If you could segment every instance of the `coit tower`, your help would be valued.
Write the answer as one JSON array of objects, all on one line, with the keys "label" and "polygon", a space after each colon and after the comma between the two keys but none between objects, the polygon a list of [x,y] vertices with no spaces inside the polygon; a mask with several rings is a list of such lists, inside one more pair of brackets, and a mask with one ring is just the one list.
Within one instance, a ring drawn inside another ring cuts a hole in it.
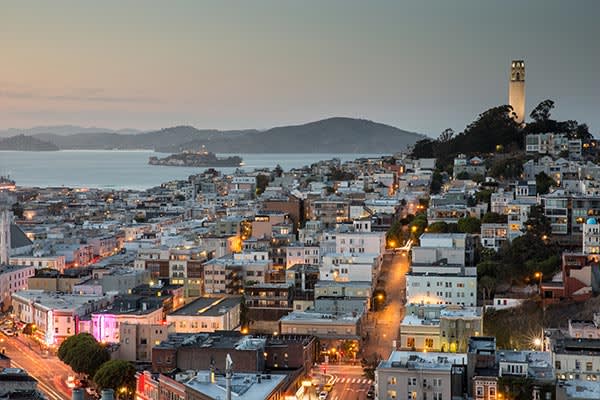
[{"label": "coit tower", "polygon": [[523,60],[513,60],[511,66],[511,72],[509,86],[509,105],[513,107],[513,111],[516,115],[515,120],[520,123],[523,123],[525,118],[525,68]]}]

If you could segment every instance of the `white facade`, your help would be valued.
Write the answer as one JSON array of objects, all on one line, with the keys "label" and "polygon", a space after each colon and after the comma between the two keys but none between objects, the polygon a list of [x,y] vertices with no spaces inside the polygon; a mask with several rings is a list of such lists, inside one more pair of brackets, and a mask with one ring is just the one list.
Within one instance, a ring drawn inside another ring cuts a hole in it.
[{"label": "white facade", "polygon": [[36,269],[53,269],[61,272],[64,272],[66,261],[65,255],[56,255],[58,256],[37,257],[21,256],[11,257],[10,264],[13,265],[30,266]]},{"label": "white facade", "polygon": [[385,232],[349,232],[345,233],[337,233],[335,238],[336,242],[336,253],[347,254],[345,253],[356,254],[369,254],[380,255],[384,253],[386,243],[385,236]]},{"label": "white facade", "polygon": [[388,360],[382,361],[377,368],[375,374],[375,384],[376,400],[400,400],[404,399],[415,400],[419,399],[440,400],[451,400],[452,369],[459,365],[466,368],[467,360],[467,355],[463,353],[450,353],[399,351],[393,351]]},{"label": "white facade", "polygon": [[586,223],[583,224],[583,241],[582,245],[584,254],[600,254],[600,226],[594,218],[589,218]]},{"label": "white facade", "polygon": [[364,281],[372,283],[378,271],[378,260],[369,255],[359,255],[353,256],[338,254],[330,254],[323,257],[319,270],[320,280],[327,281],[345,282]]},{"label": "white facade", "polygon": [[11,242],[10,227],[12,219],[12,213],[4,206],[0,202],[0,264],[9,264],[9,259],[11,247]]},{"label": "white facade", "polygon": [[128,313],[114,313],[107,311],[92,314],[92,332],[89,332],[99,341],[109,343],[120,343],[120,325],[124,323],[138,325],[157,325],[162,322],[163,308],[159,307],[151,310],[141,310]]},{"label": "white facade", "polygon": [[44,342],[48,345],[60,344],[64,339],[78,332],[78,321],[82,317],[105,307],[108,303],[108,298],[99,296],[84,296],[68,294],[57,294],[45,292],[41,290],[25,290],[14,293],[12,297],[13,309],[17,319],[24,323],[35,324],[38,333],[43,335]]},{"label": "white facade", "polygon": [[5,265],[0,267],[0,294],[1,296],[0,301],[2,306],[0,308],[4,308],[10,304],[12,294],[19,291],[28,289],[28,279],[36,274],[33,267],[21,266],[11,266]]},{"label": "white facade", "polygon": [[406,291],[407,303],[420,304],[435,304],[477,306],[477,276],[466,276],[462,274],[446,274],[433,272],[428,274],[412,274],[410,273],[406,275]]},{"label": "white facade", "polygon": [[503,244],[507,242],[508,238],[508,224],[496,223],[485,223],[481,225],[481,232],[480,239],[482,247],[494,250],[495,252],[499,251]]},{"label": "white facade", "polygon": [[286,270],[294,265],[299,264],[319,265],[320,261],[320,248],[317,246],[308,246],[301,244],[292,244],[286,248]]}]

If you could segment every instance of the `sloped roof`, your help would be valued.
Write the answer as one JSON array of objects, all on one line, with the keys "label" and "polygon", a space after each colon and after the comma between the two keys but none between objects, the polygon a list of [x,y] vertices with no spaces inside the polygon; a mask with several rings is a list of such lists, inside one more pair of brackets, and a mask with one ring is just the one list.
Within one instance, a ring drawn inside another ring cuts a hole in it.
[{"label": "sloped roof", "polygon": [[11,244],[11,249],[15,249],[32,245],[33,243],[26,235],[21,229],[21,228],[14,224],[11,224],[10,228]]}]

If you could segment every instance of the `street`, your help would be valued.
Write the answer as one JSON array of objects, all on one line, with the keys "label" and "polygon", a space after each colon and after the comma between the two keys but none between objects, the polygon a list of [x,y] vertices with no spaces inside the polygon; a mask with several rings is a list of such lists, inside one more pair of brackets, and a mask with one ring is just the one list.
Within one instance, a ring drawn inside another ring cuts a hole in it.
[{"label": "street", "polygon": [[69,375],[75,375],[70,368],[62,362],[54,355],[42,356],[38,346],[32,341],[24,336],[14,337],[10,337],[0,334],[0,347],[5,351],[5,355],[10,357],[12,366],[16,368],[21,368],[38,381],[38,389],[44,393],[51,400],[65,400],[71,398],[71,391],[66,385],[65,381]]},{"label": "street", "polygon": [[[367,398],[367,392],[373,383],[370,379],[365,378],[363,374],[363,370],[361,366],[340,365],[334,365],[330,364],[326,366],[326,374],[322,375],[322,370],[318,368],[313,369],[313,377],[315,377],[321,382],[328,382],[333,384],[333,388],[326,398],[329,400],[363,400]],[[309,394],[304,396],[306,400],[310,400],[317,399],[317,389],[313,388]]]},{"label": "street", "polygon": [[406,280],[405,276],[408,271],[409,263],[409,256],[405,254],[400,254],[386,255],[382,269],[382,275],[380,280],[384,282],[383,287],[386,293],[385,306],[383,310],[371,313],[365,326],[368,338],[363,346],[362,357],[371,360],[375,358],[387,359],[393,349],[393,341],[399,339],[399,332],[400,326],[405,310],[404,304],[405,300],[405,290]]}]

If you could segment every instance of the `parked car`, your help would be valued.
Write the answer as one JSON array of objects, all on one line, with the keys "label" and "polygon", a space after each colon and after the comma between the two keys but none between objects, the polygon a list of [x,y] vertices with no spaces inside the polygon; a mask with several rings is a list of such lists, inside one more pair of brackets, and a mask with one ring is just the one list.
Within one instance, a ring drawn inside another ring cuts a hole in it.
[{"label": "parked car", "polygon": [[371,386],[368,391],[367,394],[367,398],[370,399],[374,398],[375,396],[375,390],[373,386]]},{"label": "parked car", "polygon": [[319,393],[319,400],[326,400],[328,396],[328,393],[324,391],[323,391]]}]

